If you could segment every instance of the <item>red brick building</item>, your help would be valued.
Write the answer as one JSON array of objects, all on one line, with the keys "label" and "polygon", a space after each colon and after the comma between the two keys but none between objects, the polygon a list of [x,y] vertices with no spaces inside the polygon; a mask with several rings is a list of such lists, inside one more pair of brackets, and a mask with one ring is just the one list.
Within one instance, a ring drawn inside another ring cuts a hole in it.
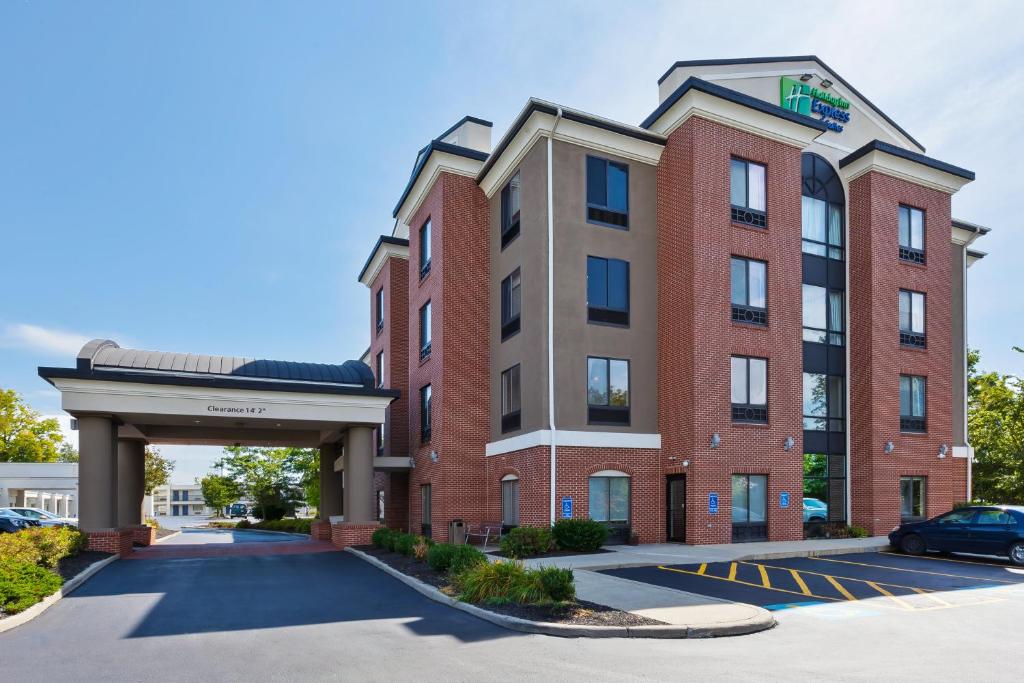
[{"label": "red brick building", "polygon": [[925,155],[924,147],[818,58],[812,57],[677,62],[659,81],[660,105],[637,127],[532,98],[492,149],[490,122],[468,116],[422,148],[394,213],[395,230],[377,242],[359,278],[371,291],[371,343],[365,358],[382,387],[401,391],[378,434],[378,511],[387,524],[447,538],[450,520],[543,526],[566,516],[605,521],[617,539],[633,534],[642,542],[721,543],[835,534],[852,523],[880,535],[904,519],[934,515],[969,497],[971,450],[965,439],[966,267],[983,255],[969,246],[988,229],[952,218],[951,198],[975,174]]}]

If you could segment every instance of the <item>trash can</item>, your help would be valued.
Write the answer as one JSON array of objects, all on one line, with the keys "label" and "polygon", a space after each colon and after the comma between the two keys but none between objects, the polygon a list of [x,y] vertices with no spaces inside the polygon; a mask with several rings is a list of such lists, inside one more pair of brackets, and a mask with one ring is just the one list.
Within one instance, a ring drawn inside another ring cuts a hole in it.
[{"label": "trash can", "polygon": [[449,527],[449,543],[457,545],[461,544],[465,544],[467,539],[466,534],[466,527],[464,521],[460,519],[455,519],[450,522]]}]

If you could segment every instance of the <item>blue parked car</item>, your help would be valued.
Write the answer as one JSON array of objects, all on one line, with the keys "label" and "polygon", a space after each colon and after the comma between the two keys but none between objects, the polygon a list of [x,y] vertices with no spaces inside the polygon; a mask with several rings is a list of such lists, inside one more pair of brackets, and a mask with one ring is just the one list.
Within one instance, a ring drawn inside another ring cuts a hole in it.
[{"label": "blue parked car", "polygon": [[889,536],[890,541],[893,546],[910,555],[920,555],[930,551],[977,554],[1009,557],[1013,564],[1024,566],[1024,506],[974,506],[963,508],[941,515],[930,520],[905,523],[893,529]]}]

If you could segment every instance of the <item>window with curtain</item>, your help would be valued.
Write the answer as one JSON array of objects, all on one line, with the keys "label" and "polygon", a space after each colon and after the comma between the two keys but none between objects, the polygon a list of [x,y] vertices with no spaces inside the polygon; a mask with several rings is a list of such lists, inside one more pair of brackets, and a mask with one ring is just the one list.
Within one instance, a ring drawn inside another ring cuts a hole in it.
[{"label": "window with curtain", "polygon": [[763,423],[767,422],[767,359],[742,356],[731,356],[731,386],[732,422]]},{"label": "window with curtain", "polygon": [[761,261],[737,257],[731,257],[731,316],[733,321],[761,325],[767,324],[767,313],[766,309],[767,287],[766,278],[767,264]]},{"label": "window with curtain", "polygon": [[926,477],[916,476],[900,477],[900,503],[901,521],[913,521],[923,519],[926,515]]},{"label": "window with curtain", "polygon": [[503,432],[518,430],[521,424],[520,372],[520,365],[518,364],[502,372],[501,377],[501,427]]},{"label": "window with curtain", "polygon": [[378,334],[383,330],[385,313],[384,302],[384,293],[383,286],[377,290],[375,299],[376,321],[376,326]]},{"label": "window with curtain", "polygon": [[431,409],[432,389],[430,384],[423,386],[420,390],[420,421],[421,441],[425,443],[430,440],[432,423],[432,413]]},{"label": "window with curtain", "polygon": [[905,290],[899,290],[899,328],[901,345],[918,348],[926,348],[925,319],[926,294]]},{"label": "window with curtain", "polygon": [[420,359],[424,359],[430,355],[432,346],[431,341],[431,302],[427,301],[420,309],[419,314],[420,355]]},{"label": "window with curtain", "polygon": [[922,376],[900,375],[900,430],[907,432],[926,432],[926,378]]},{"label": "window with curtain", "polygon": [[520,233],[520,172],[517,171],[502,191],[501,198],[501,246],[503,250]]},{"label": "window with curtain", "polygon": [[843,260],[842,207],[816,198],[802,196],[802,224],[803,252],[837,260]]},{"label": "window with curtain", "polygon": [[519,525],[519,509],[520,483],[518,477],[510,476],[501,481],[502,526],[513,527]]},{"label": "window with curtain", "polygon": [[377,352],[376,359],[376,369],[377,387],[384,387],[384,375],[385,369],[384,350]]},{"label": "window with curtain", "polygon": [[520,269],[518,268],[501,282],[501,336],[502,342],[520,331],[521,301],[521,278]]},{"label": "window with curtain", "polygon": [[767,224],[766,209],[766,169],[764,165],[733,157],[730,161],[730,191],[731,217],[733,221],[756,227],[764,228]]},{"label": "window with curtain", "polygon": [[430,271],[431,261],[431,220],[428,218],[419,230],[419,244],[420,254],[419,258],[420,274],[421,279]]},{"label": "window with curtain", "polygon": [[924,211],[908,206],[900,205],[898,212],[899,236],[899,258],[912,263],[925,264],[924,222],[925,218]]},{"label": "window with curtain", "polygon": [[802,284],[803,341],[821,343],[827,343],[837,346],[842,346],[844,342],[843,328],[844,324],[843,305],[843,292],[836,290],[830,290],[816,285]]},{"label": "window with curtain", "polygon": [[629,522],[630,498],[630,480],[628,476],[591,476],[589,480],[589,518],[596,521],[612,523],[625,523]]}]

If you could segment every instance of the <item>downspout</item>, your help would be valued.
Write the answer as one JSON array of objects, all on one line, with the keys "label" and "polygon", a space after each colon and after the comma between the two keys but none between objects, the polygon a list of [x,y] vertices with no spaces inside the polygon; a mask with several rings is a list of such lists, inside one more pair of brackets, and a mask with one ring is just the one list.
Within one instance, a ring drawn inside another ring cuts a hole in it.
[{"label": "downspout", "polygon": [[562,107],[558,107],[553,125],[547,140],[547,348],[548,382],[548,422],[550,441],[550,452],[549,456],[550,466],[550,523],[554,525],[556,518],[556,480],[557,458],[555,408],[554,355],[554,333],[553,329],[554,319],[554,278],[553,274],[554,260],[553,256],[554,240],[553,196],[553,137],[563,114]]},{"label": "downspout", "polygon": [[964,442],[967,449],[966,496],[966,502],[970,503],[973,499],[973,448],[970,443],[968,428],[969,421],[968,416],[969,412],[968,385],[968,332],[967,271],[968,257],[967,252],[969,245],[974,241],[973,237],[963,246],[962,267],[962,284],[961,293],[962,297],[963,333],[964,346],[963,351],[963,398],[964,402],[963,419],[963,426]]}]

